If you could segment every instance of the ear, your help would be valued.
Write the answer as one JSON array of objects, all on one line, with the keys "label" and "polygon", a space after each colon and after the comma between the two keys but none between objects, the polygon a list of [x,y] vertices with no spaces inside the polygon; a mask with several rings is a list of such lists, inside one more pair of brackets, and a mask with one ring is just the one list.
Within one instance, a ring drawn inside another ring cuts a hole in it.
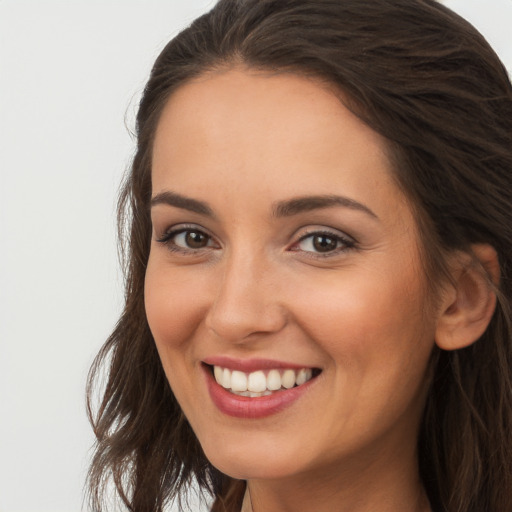
[{"label": "ear", "polygon": [[452,267],[452,280],[444,291],[442,307],[436,328],[435,341],[442,350],[455,350],[471,345],[484,333],[488,326],[496,306],[496,297],[492,284],[498,285],[500,276],[498,256],[494,248],[487,244],[476,244],[471,246],[473,255],[459,252]]}]

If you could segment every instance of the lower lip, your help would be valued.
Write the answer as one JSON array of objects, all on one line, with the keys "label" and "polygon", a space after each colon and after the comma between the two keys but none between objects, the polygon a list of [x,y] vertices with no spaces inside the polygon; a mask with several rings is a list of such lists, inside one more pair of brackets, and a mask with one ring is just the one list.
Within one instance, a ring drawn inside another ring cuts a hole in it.
[{"label": "lower lip", "polygon": [[255,397],[254,398],[241,396],[231,393],[217,383],[212,374],[209,367],[204,367],[209,394],[216,407],[223,413],[229,416],[247,419],[255,419],[267,417],[277,413],[287,408],[308,392],[312,384],[316,379],[314,378],[299,386],[286,390],[279,391],[267,396]]}]

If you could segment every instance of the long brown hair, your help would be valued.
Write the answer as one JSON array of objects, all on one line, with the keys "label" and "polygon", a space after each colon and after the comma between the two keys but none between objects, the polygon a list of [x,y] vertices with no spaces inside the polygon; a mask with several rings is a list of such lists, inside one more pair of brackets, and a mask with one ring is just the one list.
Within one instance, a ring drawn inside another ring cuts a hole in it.
[{"label": "long brown hair", "polygon": [[[396,179],[413,204],[422,236],[425,269],[434,284],[443,271],[446,254],[454,250],[470,252],[471,243],[490,243],[498,252],[501,274],[496,311],[484,336],[468,348],[449,352],[436,349],[432,357],[433,377],[419,438],[420,473],[434,509],[447,512],[504,512],[512,507],[512,87],[504,67],[481,35],[468,23],[434,0],[220,0],[215,7],[172,40],[158,57],[141,100],[137,120],[137,151],[119,200],[120,239],[125,244],[126,306],[116,327],[95,360],[88,381],[89,413],[98,442],[88,477],[92,509],[100,512],[106,483],[111,477],[126,508],[138,512],[161,512],[169,499],[181,496],[194,481],[216,498],[214,510],[237,511],[244,485],[217,471],[206,459],[167,382],[145,317],[143,288],[151,234],[149,212],[152,142],[163,105],[174,90],[205,71],[237,65],[318,77],[336,86],[348,100],[348,107],[387,140],[396,170]],[[107,374],[99,407],[93,410],[91,396],[105,370]]]}]

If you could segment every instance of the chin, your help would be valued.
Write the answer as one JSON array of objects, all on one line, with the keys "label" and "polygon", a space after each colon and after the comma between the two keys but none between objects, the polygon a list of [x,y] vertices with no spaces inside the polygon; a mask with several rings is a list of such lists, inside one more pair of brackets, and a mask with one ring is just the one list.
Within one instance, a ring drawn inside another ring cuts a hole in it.
[{"label": "chin", "polygon": [[213,441],[213,446],[203,446],[205,454],[211,464],[223,473],[235,479],[245,480],[254,479],[278,479],[290,476],[297,471],[299,464],[296,450],[291,451],[282,445],[276,448],[272,443],[259,442],[236,444],[232,442],[224,444]]},{"label": "chin", "polygon": [[293,471],[289,464],[274,464],[268,461],[262,461],[260,464],[258,461],[229,459],[224,457],[219,461],[212,460],[211,462],[218,470],[232,478],[240,480],[276,480],[288,477],[293,475]]}]

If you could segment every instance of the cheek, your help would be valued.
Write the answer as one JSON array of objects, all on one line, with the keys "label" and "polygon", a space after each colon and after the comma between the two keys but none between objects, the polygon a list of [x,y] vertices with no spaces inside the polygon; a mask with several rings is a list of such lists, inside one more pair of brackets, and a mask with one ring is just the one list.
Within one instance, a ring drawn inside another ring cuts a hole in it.
[{"label": "cheek", "polygon": [[204,397],[197,396],[191,370],[191,366],[196,359],[194,354],[195,346],[191,341],[204,316],[203,297],[200,286],[202,279],[194,279],[194,275],[180,269],[171,271],[165,263],[150,257],[145,279],[145,304],[147,320],[155,342],[165,374],[174,394],[185,414],[189,419],[194,417],[196,407]]},{"label": "cheek", "polygon": [[424,315],[425,295],[420,277],[414,270],[401,267],[401,272],[391,269],[387,272],[348,272],[338,280],[311,283],[305,290],[292,292],[296,305],[295,316],[301,324],[303,330],[342,368],[349,367],[362,374],[372,371],[374,375],[397,375],[408,368],[412,362],[423,365],[429,355],[434,343],[434,322]]},{"label": "cheek", "polygon": [[199,286],[204,280],[199,276],[186,270],[169,271],[166,267],[165,262],[160,262],[158,257],[152,258],[150,257],[145,279],[145,303],[146,313],[149,325],[161,356],[163,351],[187,350],[186,342],[190,339],[205,313],[203,289]]},{"label": "cheek", "polygon": [[424,295],[417,277],[401,280],[390,274],[385,278],[381,275],[378,283],[373,275],[371,279],[347,279],[328,289],[314,291],[313,287],[309,289],[308,300],[297,299],[296,317],[302,319],[301,328],[315,344],[322,348],[329,360],[328,370],[332,385],[329,390],[328,403],[333,404],[331,428],[333,436],[341,435],[342,431],[355,433],[383,431],[401,418],[407,417],[415,421],[420,418],[427,381],[427,368],[434,342],[433,329],[422,316]]}]

